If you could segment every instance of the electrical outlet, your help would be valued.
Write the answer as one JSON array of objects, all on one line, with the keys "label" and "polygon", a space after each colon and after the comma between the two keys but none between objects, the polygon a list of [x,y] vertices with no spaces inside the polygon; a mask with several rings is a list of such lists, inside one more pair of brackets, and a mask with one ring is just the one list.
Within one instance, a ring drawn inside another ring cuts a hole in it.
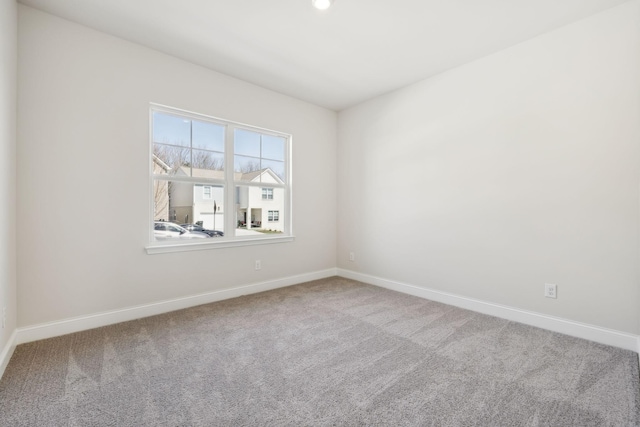
[{"label": "electrical outlet", "polygon": [[544,296],[548,298],[552,298],[556,299],[557,297],[557,286],[554,284],[545,284],[545,287]]},{"label": "electrical outlet", "polygon": [[351,262],[355,261],[355,256],[354,252],[350,252],[349,255],[349,261],[351,261]]},{"label": "electrical outlet", "polygon": [[255,270],[261,270],[261,262],[260,260],[256,260],[255,263]]}]

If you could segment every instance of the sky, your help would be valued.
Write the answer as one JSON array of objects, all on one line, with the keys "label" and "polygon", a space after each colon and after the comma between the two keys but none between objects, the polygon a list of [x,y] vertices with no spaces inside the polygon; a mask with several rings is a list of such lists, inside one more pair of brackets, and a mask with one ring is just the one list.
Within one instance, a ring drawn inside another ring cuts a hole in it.
[{"label": "sky", "polygon": [[[217,157],[220,153],[224,153],[225,143],[224,144],[225,126],[220,124],[177,116],[162,112],[154,111],[153,116],[153,137],[154,143],[158,143],[189,147],[192,138],[192,148],[210,151]],[[260,133],[251,130],[235,128],[233,136],[234,140],[234,169],[246,171],[249,165],[258,165],[258,169],[270,168],[284,180],[284,168],[286,139],[283,137]]]}]

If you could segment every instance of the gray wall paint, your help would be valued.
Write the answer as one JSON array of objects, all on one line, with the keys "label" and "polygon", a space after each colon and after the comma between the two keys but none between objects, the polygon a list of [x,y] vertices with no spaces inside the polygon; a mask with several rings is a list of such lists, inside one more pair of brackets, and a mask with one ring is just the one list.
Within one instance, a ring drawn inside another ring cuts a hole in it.
[{"label": "gray wall paint", "polygon": [[[336,229],[336,113],[267,90],[26,7],[19,6],[19,69],[18,226],[20,230],[18,249],[19,295],[18,325],[23,326],[223,289],[335,267]],[[147,241],[149,213],[148,130],[149,101],[293,134],[294,230],[296,242],[267,245],[148,256],[143,249]],[[262,260],[262,270],[254,271],[254,259]]]},{"label": "gray wall paint", "polygon": [[16,123],[17,49],[17,6],[14,0],[0,0],[0,7],[0,185],[0,225],[0,290],[0,317],[3,307],[7,308],[7,320],[5,328],[0,330],[0,352],[4,349],[16,327],[16,314],[17,310],[16,293],[16,225],[15,209],[16,203],[16,180],[15,176],[16,150]]},{"label": "gray wall paint", "polygon": [[[338,266],[375,276],[632,333],[640,333],[639,310],[638,255],[640,156],[640,2],[633,1],[477,61],[339,113]],[[544,283],[558,284],[558,300],[543,298]],[[348,262],[348,251],[356,252],[356,262]]]}]

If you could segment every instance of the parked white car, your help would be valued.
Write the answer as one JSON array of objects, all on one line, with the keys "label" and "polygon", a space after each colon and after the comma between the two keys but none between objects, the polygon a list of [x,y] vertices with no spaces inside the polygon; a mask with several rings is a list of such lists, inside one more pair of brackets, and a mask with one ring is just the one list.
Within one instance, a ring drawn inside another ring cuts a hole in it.
[{"label": "parked white car", "polygon": [[154,221],[154,238],[159,241],[165,240],[184,239],[193,239],[210,238],[208,234],[196,231],[190,231],[174,223],[162,221]]}]

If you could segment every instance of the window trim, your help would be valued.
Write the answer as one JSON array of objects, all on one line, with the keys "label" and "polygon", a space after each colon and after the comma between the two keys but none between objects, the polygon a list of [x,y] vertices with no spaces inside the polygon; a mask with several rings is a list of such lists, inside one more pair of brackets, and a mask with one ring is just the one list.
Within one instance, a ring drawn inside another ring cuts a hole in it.
[{"label": "window trim", "polygon": [[[149,213],[148,237],[145,249],[148,254],[204,250],[211,249],[279,243],[294,241],[292,200],[293,184],[291,175],[292,165],[292,145],[293,137],[286,133],[218,118],[177,108],[154,103],[149,103],[149,110]],[[175,176],[171,175],[164,176],[154,175],[153,164],[153,114],[156,112],[181,116],[189,119],[210,122],[225,127],[224,165],[225,173],[224,181],[213,179],[186,177],[181,177],[178,181],[198,183],[205,185],[224,185],[224,201],[226,206],[233,206],[232,210],[224,209],[230,213],[225,215],[224,224],[225,236],[210,239],[175,241],[154,241],[154,223],[155,203],[153,191],[155,181],[175,181]],[[266,234],[262,236],[239,236],[235,235],[237,216],[235,197],[237,186],[266,187],[264,182],[253,183],[234,180],[234,146],[233,133],[236,129],[241,129],[279,137],[285,138],[285,175],[284,184],[268,184],[268,188],[282,188],[284,193],[283,210],[287,213],[283,222],[283,231],[281,235]]]}]

